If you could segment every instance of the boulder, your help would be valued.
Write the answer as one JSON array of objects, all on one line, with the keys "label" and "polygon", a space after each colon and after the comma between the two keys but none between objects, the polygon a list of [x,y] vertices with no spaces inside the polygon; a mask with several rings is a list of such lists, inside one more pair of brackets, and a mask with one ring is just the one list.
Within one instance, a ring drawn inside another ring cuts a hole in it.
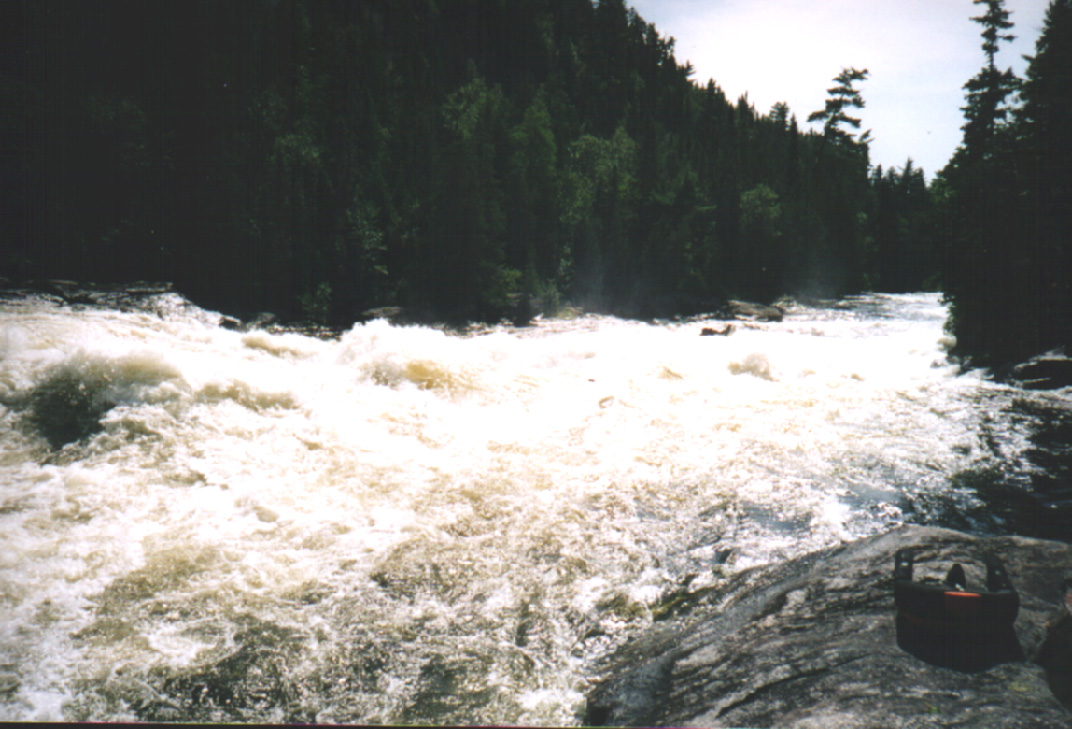
[{"label": "boulder", "polygon": [[[1072,621],[1063,602],[1063,579],[1072,569],[1072,544],[1016,537],[977,538],[945,529],[911,526],[781,564],[755,568],[735,576],[725,590],[708,593],[691,612],[650,630],[616,652],[603,666],[605,678],[588,696],[586,722],[593,725],[742,727],[756,726],[845,728],[943,726],[1047,728],[1072,725],[1072,712],[1054,696],[1067,696],[1072,662]],[[919,627],[896,615],[893,590],[894,554],[903,547],[916,548],[916,577],[942,577],[954,561],[966,566],[969,588],[986,589],[981,554],[991,551],[1002,558],[1022,603],[1014,624],[977,633],[957,623],[948,627]]]},{"label": "boulder", "polygon": [[276,315],[270,312],[260,312],[251,315],[244,319],[226,315],[222,315],[219,321],[219,326],[225,329],[234,331],[247,332],[259,329],[264,329],[277,323],[277,319]]},{"label": "boulder", "polygon": [[733,324],[728,324],[723,327],[724,328],[718,329],[711,327],[703,327],[699,336],[728,336],[734,332],[735,329]]},{"label": "boulder", "polygon": [[729,300],[727,304],[728,309],[735,318],[746,321],[771,322],[782,322],[784,317],[784,311],[776,306],[770,306],[736,300]]},{"label": "boulder", "polygon": [[1072,359],[1067,356],[1063,350],[1055,350],[1035,357],[1028,361],[1014,367],[1012,371],[1012,379],[1016,380],[1024,389],[1039,389],[1044,390],[1055,389],[1072,386]]},{"label": "boulder", "polygon": [[517,327],[526,327],[531,325],[532,321],[544,312],[544,303],[542,297],[533,296],[528,294],[512,294],[508,296],[509,305],[504,313],[507,320]]},{"label": "boulder", "polygon": [[385,319],[392,322],[400,320],[406,317],[406,312],[402,307],[394,306],[385,306],[368,309],[362,312],[358,318],[358,321],[367,322],[379,319]]}]

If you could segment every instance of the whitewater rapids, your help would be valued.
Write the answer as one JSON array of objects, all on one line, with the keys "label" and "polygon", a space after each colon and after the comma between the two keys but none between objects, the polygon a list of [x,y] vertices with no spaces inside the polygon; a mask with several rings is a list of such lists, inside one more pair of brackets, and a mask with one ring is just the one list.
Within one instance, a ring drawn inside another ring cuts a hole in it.
[{"label": "whitewater rapids", "polygon": [[959,375],[947,358],[946,309],[937,295],[867,296],[824,307],[791,306],[783,323],[742,325],[729,337],[700,337],[701,323],[647,324],[594,316],[466,337],[379,321],[357,326],[336,339],[222,329],[218,317],[173,295],[158,295],[134,311],[70,306],[42,297],[9,298],[0,305],[0,716],[6,720],[149,720],[385,723],[576,724],[595,661],[659,615],[667,595],[717,586],[735,571],[887,530],[906,521],[942,523],[950,514],[1000,529],[956,474],[1016,462],[1027,443],[1022,424],[1007,412],[1011,391],[976,374]]}]

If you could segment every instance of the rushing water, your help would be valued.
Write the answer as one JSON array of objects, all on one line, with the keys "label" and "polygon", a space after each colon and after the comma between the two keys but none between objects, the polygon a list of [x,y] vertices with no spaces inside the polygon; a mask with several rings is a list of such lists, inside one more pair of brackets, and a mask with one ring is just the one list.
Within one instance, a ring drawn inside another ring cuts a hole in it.
[{"label": "rushing water", "polygon": [[662,613],[671,597],[717,586],[732,572],[889,529],[908,520],[988,531],[1006,528],[977,485],[997,479],[1009,489],[1031,474],[1023,458],[1032,419],[1010,405],[1017,394],[978,375],[958,375],[945,356],[944,309],[937,296],[869,296],[825,308],[792,307],[784,323],[742,325],[729,337],[700,337],[701,323],[648,324],[594,317],[468,337],[379,321],[357,326],[337,339],[222,330],[218,316],[164,294],[131,311],[63,306],[44,298],[8,299],[0,313],[0,719],[385,722],[570,724],[576,723],[596,660]]}]

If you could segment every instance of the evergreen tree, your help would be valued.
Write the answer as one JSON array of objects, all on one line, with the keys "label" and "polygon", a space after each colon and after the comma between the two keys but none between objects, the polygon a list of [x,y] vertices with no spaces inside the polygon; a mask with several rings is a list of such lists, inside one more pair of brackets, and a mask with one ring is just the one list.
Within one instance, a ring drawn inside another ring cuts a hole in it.
[{"label": "evergreen tree", "polygon": [[995,59],[1000,43],[1013,37],[1007,31],[1013,27],[1002,0],[974,0],[987,6],[986,14],[971,19],[984,26],[982,48],[986,62],[980,72],[965,85],[966,99],[963,143],[941,175],[948,183],[951,234],[942,276],[952,304],[952,323],[960,351],[986,361],[1008,360],[1023,354],[1026,331],[1034,327],[1030,314],[1018,302],[1030,294],[1023,276],[1012,273],[1026,271],[1023,250],[1010,244],[1022,233],[1013,138],[1007,125],[1008,110],[1006,102],[1018,83],[1011,72],[998,72]]},{"label": "evergreen tree", "polygon": [[991,152],[990,146],[999,125],[1007,119],[1008,111],[1006,101],[1018,88],[1019,81],[1011,69],[1001,71],[997,68],[996,57],[1001,42],[1014,40],[1015,36],[1006,32],[1013,27],[1009,11],[1004,8],[1004,0],[972,0],[976,4],[986,5],[986,13],[971,19],[984,27],[981,35],[984,40],[982,46],[987,62],[981,71],[965,84],[967,104],[963,109],[966,119],[964,129],[964,145],[967,152],[985,155]]},{"label": "evergreen tree", "polygon": [[808,122],[823,122],[824,136],[830,140],[844,145],[855,141],[851,133],[842,129],[842,125],[846,124],[854,129],[860,129],[861,119],[849,116],[846,110],[854,108],[859,109],[865,107],[865,102],[854,84],[864,80],[870,75],[867,69],[844,68],[834,80],[838,84],[827,90],[829,96],[823,109],[811,113],[808,117]]},{"label": "evergreen tree", "polygon": [[848,114],[846,110],[864,108],[865,102],[855,84],[868,78],[868,70],[844,68],[835,79],[836,85],[827,90],[829,96],[823,109],[808,115],[809,122],[822,121],[824,125],[819,152],[812,166],[809,184],[821,227],[821,238],[808,247],[808,289],[827,295],[839,295],[859,290],[866,285],[865,267],[867,259],[866,208],[868,193],[868,133],[857,138],[841,125],[859,129],[861,120]]},{"label": "evergreen tree", "polygon": [[1022,174],[1020,190],[1024,214],[1022,244],[1029,255],[1023,276],[1036,308],[1037,338],[1033,348],[1040,350],[1072,343],[1072,0],[1053,0],[1049,6],[1042,32],[1028,66],[1022,90],[1023,106],[1016,112],[1017,142]]},{"label": "evergreen tree", "polygon": [[953,307],[952,325],[960,352],[992,366],[1006,365],[1054,347],[1072,344],[1072,291],[1069,282],[1072,260],[1069,242],[1072,224],[1072,1],[1052,0],[1021,90],[1022,106],[1011,113],[1006,100],[1021,84],[1008,72],[997,72],[995,57],[999,42],[1011,38],[1007,31],[1012,27],[1002,2],[987,2],[988,13],[973,20],[982,24],[986,65],[969,83],[964,142],[938,182],[950,232],[944,274]]},{"label": "evergreen tree", "polygon": [[785,265],[785,253],[782,247],[782,233],[781,228],[783,213],[777,193],[765,184],[761,183],[755,187],[743,193],[741,197],[741,234],[743,265],[741,270],[742,278],[741,284],[747,296],[770,300],[784,291],[784,276],[781,268]]},{"label": "evergreen tree", "polygon": [[784,102],[778,102],[773,105],[769,116],[773,123],[783,128],[787,127],[789,120],[789,106]]},{"label": "evergreen tree", "polygon": [[868,193],[866,143],[843,129],[859,124],[848,112],[863,105],[855,86],[867,73],[847,68],[833,88],[825,135],[801,133],[784,103],[762,117],[745,98],[731,103],[714,82],[695,84],[691,67],[674,59],[674,43],[620,0],[387,0],[164,3],[12,0],[0,28],[8,62],[0,66],[2,208],[11,220],[0,278],[56,277],[107,280],[166,278],[199,303],[240,313],[261,310],[346,325],[368,307],[400,303],[434,316],[497,318],[520,293],[559,297],[612,311],[661,316],[714,309],[725,295],[775,297],[801,285],[842,294],[862,286]]},{"label": "evergreen tree", "polygon": [[907,292],[933,289],[937,283],[936,266],[933,244],[933,208],[922,170],[909,158],[900,172],[894,167],[884,173],[881,166],[874,168],[871,178],[872,200],[869,217],[874,248],[874,260],[870,271],[874,285],[886,292]]}]

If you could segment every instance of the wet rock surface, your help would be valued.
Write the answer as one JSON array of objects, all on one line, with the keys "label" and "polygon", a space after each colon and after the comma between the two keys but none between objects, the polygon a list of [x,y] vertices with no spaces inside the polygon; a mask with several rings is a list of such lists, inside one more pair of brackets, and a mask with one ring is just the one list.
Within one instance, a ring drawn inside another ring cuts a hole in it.
[{"label": "wet rock surface", "polygon": [[[907,526],[882,535],[778,565],[757,568],[738,575],[726,590],[705,596],[705,603],[684,617],[642,635],[616,653],[605,666],[605,680],[588,696],[587,724],[667,726],[890,727],[944,726],[1053,728],[1072,725],[1072,713],[1056,696],[1067,696],[1067,666],[1072,664],[1072,632],[1064,599],[1064,578],[1072,572],[1072,544],[1018,537],[977,538],[945,529]],[[969,586],[985,586],[981,555],[991,550],[1005,562],[1022,604],[1011,631],[959,633],[912,627],[896,616],[892,585],[894,553],[904,547],[916,548],[916,577],[942,577],[954,561],[965,564]]]},{"label": "wet rock surface", "polygon": [[1055,350],[1035,357],[1014,367],[1011,372],[1011,378],[1026,389],[1039,390],[1052,390],[1072,386],[1072,359],[1062,350]]},{"label": "wet rock surface", "polygon": [[782,322],[784,317],[784,312],[780,307],[735,300],[730,300],[728,304],[729,311],[735,319],[746,321],[767,322]]},{"label": "wet rock surface", "polygon": [[1072,542],[1072,400],[1067,392],[1025,392],[1012,403],[1016,414],[1030,423],[1029,429],[1031,446],[1024,454],[1025,465],[1029,465],[1027,490],[1007,495],[991,507],[991,511],[999,511],[993,506],[1004,506],[1017,512],[1005,518],[1015,533],[1050,539]]}]

